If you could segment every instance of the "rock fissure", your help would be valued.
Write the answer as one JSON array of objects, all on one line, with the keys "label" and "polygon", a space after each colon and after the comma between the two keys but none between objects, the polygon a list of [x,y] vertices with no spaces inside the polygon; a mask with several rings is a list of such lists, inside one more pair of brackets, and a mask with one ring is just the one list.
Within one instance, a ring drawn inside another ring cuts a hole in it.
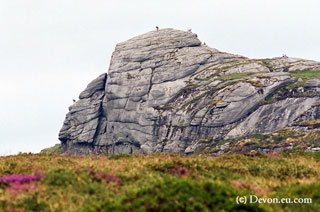
[{"label": "rock fissure", "polygon": [[151,74],[149,82],[149,89],[148,87],[147,97],[149,97],[151,89],[152,89],[153,84],[152,80],[154,75],[154,70],[155,69],[151,68]]}]

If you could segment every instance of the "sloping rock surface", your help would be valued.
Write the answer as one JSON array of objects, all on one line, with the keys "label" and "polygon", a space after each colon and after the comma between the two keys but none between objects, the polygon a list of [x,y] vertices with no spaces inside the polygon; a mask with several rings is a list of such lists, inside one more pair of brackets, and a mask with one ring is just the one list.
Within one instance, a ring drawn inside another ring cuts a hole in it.
[{"label": "sloping rock surface", "polygon": [[[257,60],[219,51],[202,44],[194,33],[171,29],[164,29],[144,34],[118,44],[112,56],[108,74],[103,74],[91,82],[85,90],[79,95],[79,100],[70,107],[59,136],[64,152],[84,154],[89,154],[97,150],[111,154],[124,153],[138,153],[165,152],[191,153],[199,147],[197,140],[210,137],[212,142],[244,136],[256,133],[267,133],[277,129],[289,126],[298,118],[316,104],[320,102],[319,96],[319,79],[312,79],[308,81],[294,77],[291,72],[320,69],[320,63],[314,61],[283,57],[278,58]],[[298,83],[303,90],[305,86],[309,95],[289,96],[267,105],[265,100],[285,86]],[[315,114],[307,119],[313,119],[319,115]]]}]

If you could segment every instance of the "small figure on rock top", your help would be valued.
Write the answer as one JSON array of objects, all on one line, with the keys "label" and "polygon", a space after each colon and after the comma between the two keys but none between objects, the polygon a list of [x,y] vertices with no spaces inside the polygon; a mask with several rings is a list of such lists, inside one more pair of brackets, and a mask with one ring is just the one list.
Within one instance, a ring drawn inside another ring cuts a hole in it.
[{"label": "small figure on rock top", "polygon": [[73,99],[73,103],[77,102],[75,101],[77,100]]},{"label": "small figure on rock top", "polygon": [[284,53],[282,57],[284,58],[288,58],[289,57],[285,54]]},{"label": "small figure on rock top", "polygon": [[192,29],[188,29],[188,32],[192,32]]},{"label": "small figure on rock top", "polygon": [[159,31],[159,27],[157,26],[156,25],[156,30]]}]

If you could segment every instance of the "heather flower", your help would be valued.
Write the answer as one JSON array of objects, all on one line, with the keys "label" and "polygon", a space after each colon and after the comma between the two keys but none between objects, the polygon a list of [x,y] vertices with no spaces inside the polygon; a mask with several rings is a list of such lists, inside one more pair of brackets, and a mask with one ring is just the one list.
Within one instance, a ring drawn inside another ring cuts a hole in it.
[{"label": "heather flower", "polygon": [[256,194],[263,195],[267,193],[267,190],[262,188],[259,188],[258,186],[244,182],[235,181],[233,182],[232,183],[232,184],[235,188],[240,189],[249,189],[256,193]]},{"label": "heather flower", "polygon": [[23,209],[6,209],[6,211],[4,212],[28,212]]},{"label": "heather flower", "polygon": [[165,155],[160,155],[161,158],[171,158],[173,157],[169,154],[163,154]]},{"label": "heather flower", "polygon": [[80,173],[83,169],[84,168],[80,166],[78,167],[77,167],[75,171],[76,173]]},{"label": "heather flower", "polygon": [[37,189],[36,185],[33,183],[29,183],[31,184],[27,183],[23,184],[17,183],[13,183],[9,189],[6,190],[13,196],[17,196],[16,195],[22,192],[29,192],[33,191]]},{"label": "heather flower", "polygon": [[107,183],[113,182],[115,183],[119,183],[120,181],[120,180],[117,176],[109,174],[103,173],[100,172],[100,173],[95,174],[95,177],[98,179],[105,181]]},{"label": "heather flower", "polygon": [[189,176],[190,174],[187,168],[183,167],[176,167],[170,170],[172,171],[170,172],[172,175],[185,176]]},{"label": "heather flower", "polygon": [[26,183],[38,180],[39,179],[35,176],[31,175],[10,175],[8,176],[4,176],[0,177],[0,182],[5,184],[6,183]]},{"label": "heather flower", "polygon": [[268,154],[264,154],[268,157],[272,157],[279,158],[283,158],[283,156],[281,154],[277,153],[266,153]]},{"label": "heather flower", "polygon": [[14,175],[4,176],[0,176],[0,183],[5,184],[9,184],[16,183],[20,184],[25,183],[29,183],[33,181],[38,181],[44,178],[45,177],[41,170],[36,170],[34,175]]},{"label": "heather flower", "polygon": [[107,160],[107,157],[103,156],[104,157],[100,157],[101,160]]},{"label": "heather flower", "polygon": [[36,178],[37,181],[38,179],[38,181],[45,178],[45,177],[42,171],[40,170],[35,170],[35,174],[34,174]]},{"label": "heather flower", "polygon": [[95,172],[93,168],[89,168],[88,171],[89,174],[95,174]]},{"label": "heather flower", "polygon": [[242,183],[238,181],[234,181],[232,184],[233,186],[239,189],[242,188]]}]

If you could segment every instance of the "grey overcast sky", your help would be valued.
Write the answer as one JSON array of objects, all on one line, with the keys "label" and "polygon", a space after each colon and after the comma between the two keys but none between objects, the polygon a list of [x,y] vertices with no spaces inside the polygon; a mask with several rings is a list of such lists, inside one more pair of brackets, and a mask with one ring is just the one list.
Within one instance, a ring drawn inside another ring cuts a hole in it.
[{"label": "grey overcast sky", "polygon": [[161,28],[173,28],[185,30],[192,28],[193,32],[197,33],[200,40],[210,46],[219,50],[242,55],[252,58],[263,58],[279,56],[285,53],[289,56],[316,60],[320,61],[320,26],[320,0],[314,0],[164,0],[160,1],[150,0],[2,0],[0,4],[0,148],[0,155],[13,154],[20,152],[38,152],[42,149],[58,143],[58,134],[69,107],[89,82],[108,69],[110,58],[116,44],[132,37],[155,29],[156,24]]}]

